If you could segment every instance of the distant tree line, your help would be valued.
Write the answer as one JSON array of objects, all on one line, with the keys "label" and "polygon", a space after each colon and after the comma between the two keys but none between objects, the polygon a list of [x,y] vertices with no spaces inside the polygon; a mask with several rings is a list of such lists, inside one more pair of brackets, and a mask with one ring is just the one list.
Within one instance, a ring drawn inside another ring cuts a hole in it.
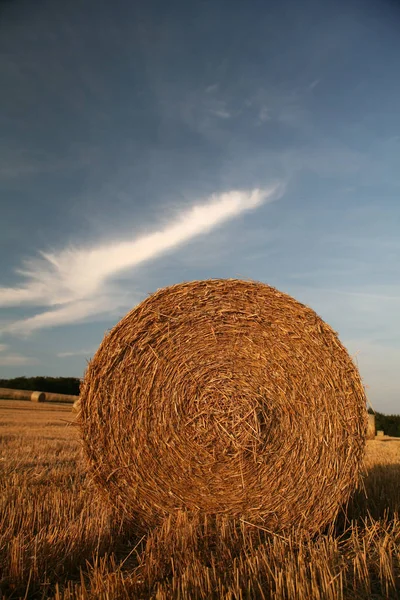
[{"label": "distant tree line", "polygon": [[22,389],[35,391],[39,391],[72,395],[79,395],[80,383],[80,379],[72,377],[51,377],[37,376],[35,377],[19,377],[11,379],[0,379],[0,387],[15,389]]},{"label": "distant tree line", "polygon": [[375,418],[376,430],[383,430],[386,435],[396,437],[400,437],[400,415],[387,415],[377,412],[375,412],[370,409],[369,412],[375,414]]},{"label": "distant tree line", "polygon": [[375,413],[376,421],[376,430],[383,430],[386,435],[396,437],[400,437],[400,415],[385,415],[381,413]]}]

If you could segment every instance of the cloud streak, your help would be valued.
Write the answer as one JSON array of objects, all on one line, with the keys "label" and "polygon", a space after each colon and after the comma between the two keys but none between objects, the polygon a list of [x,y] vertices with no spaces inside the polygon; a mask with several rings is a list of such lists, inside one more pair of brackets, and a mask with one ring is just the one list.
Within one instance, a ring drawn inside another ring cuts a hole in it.
[{"label": "cloud streak", "polygon": [[15,366],[32,365],[37,364],[38,361],[36,359],[15,353],[13,354],[4,355],[0,354],[0,366]]},{"label": "cloud streak", "polygon": [[24,304],[52,308],[25,319],[4,326],[2,331],[11,334],[28,334],[35,330],[82,321],[97,315],[109,312],[123,305],[123,295],[117,287],[112,285],[112,279],[122,272],[158,258],[164,254],[201,235],[205,235],[226,222],[276,199],[282,194],[283,188],[279,184],[267,189],[255,189],[247,191],[239,191],[235,190],[212,196],[205,203],[195,205],[161,229],[135,239],[95,245],[90,247],[69,247],[58,252],[48,253],[41,252],[39,257],[25,261],[24,268],[17,271],[26,281],[19,287],[0,287],[0,306],[16,306]]},{"label": "cloud streak", "polygon": [[113,298],[104,293],[98,297],[85,300],[79,300],[70,302],[56,309],[43,312],[28,318],[19,320],[10,324],[3,328],[3,332],[11,334],[21,335],[33,333],[33,331],[43,329],[91,320],[96,318],[100,315],[107,313],[112,314],[116,307],[121,307],[121,303],[116,298],[116,304],[113,303]]},{"label": "cloud streak", "polygon": [[57,354],[57,357],[61,358],[65,358],[77,356],[84,356],[89,357],[93,355],[95,353],[96,349],[80,349],[82,350],[71,351],[61,352]]}]

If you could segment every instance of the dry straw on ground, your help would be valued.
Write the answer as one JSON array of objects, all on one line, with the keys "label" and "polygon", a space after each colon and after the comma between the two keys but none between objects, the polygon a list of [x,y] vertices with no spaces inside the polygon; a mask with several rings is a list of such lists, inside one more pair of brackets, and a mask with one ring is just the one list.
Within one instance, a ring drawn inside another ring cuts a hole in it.
[{"label": "dry straw on ground", "polygon": [[228,514],[277,532],[295,527],[314,533],[334,519],[341,505],[347,501],[357,482],[364,451],[367,422],[365,393],[357,369],[335,333],[314,311],[275,289],[261,283],[236,280],[209,280],[186,283],[159,290],[126,315],[106,337],[89,365],[81,391],[81,424],[84,447],[91,473],[100,490],[117,509],[144,526],[152,526],[163,517],[180,509],[209,514]]}]

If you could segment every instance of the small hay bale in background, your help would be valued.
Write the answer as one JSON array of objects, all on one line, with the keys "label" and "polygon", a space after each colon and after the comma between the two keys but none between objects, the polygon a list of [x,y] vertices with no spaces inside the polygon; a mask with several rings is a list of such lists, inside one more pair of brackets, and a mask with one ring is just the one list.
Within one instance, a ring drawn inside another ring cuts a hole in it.
[{"label": "small hay bale in background", "polygon": [[44,392],[36,391],[34,392],[32,392],[31,397],[32,398],[30,398],[32,402],[44,402],[46,399],[46,395]]},{"label": "small hay bale in background", "polygon": [[46,392],[46,400],[50,402],[61,403],[68,403],[72,404],[78,400],[79,396],[56,393],[52,393]]},{"label": "small hay bale in background", "polygon": [[12,399],[19,400],[31,400],[32,390],[21,390],[9,388],[0,388],[0,398]]},{"label": "small hay bale in background", "polygon": [[367,423],[366,398],[357,368],[335,333],[313,310],[274,288],[257,282],[218,279],[185,283],[159,290],[126,315],[105,338],[89,365],[81,390],[81,430],[89,469],[99,489],[125,516],[146,527],[158,523],[162,517],[180,509],[239,517],[273,531],[283,531],[294,526],[309,532],[316,532],[333,520],[356,486],[364,452]]},{"label": "small hay bale in background", "polygon": [[368,422],[367,435],[367,439],[374,439],[376,435],[376,428],[375,415],[373,414],[368,414]]}]

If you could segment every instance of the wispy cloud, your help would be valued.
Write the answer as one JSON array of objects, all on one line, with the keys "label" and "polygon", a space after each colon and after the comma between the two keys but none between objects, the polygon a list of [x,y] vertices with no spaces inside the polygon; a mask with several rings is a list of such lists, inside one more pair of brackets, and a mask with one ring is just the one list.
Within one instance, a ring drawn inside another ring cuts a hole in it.
[{"label": "wispy cloud", "polygon": [[12,366],[29,365],[36,364],[37,360],[33,358],[29,357],[16,353],[12,353],[4,354],[9,348],[8,344],[0,344],[0,366]]},{"label": "wispy cloud", "polygon": [[10,180],[22,178],[47,173],[47,174],[73,170],[84,166],[90,164],[91,157],[89,150],[85,153],[75,149],[75,155],[62,158],[56,158],[49,154],[36,152],[33,148],[30,152],[27,150],[22,151],[13,147],[7,142],[0,143],[0,181],[8,182]]},{"label": "wispy cloud", "polygon": [[217,117],[224,119],[229,119],[232,117],[232,113],[227,110],[227,109],[222,108],[220,109],[210,110],[210,113]]},{"label": "wispy cloud", "polygon": [[[200,89],[187,94],[182,98],[170,103],[173,107],[172,112],[178,120],[182,122],[193,131],[214,144],[216,140],[227,135],[224,131],[224,121],[236,118],[241,114],[242,110],[239,102],[219,89],[219,84],[209,86],[204,90]],[[173,112],[178,110],[178,115]]]},{"label": "wispy cloud", "polygon": [[35,330],[81,321],[110,311],[124,305],[124,293],[110,281],[120,273],[161,256],[164,253],[181,245],[198,236],[206,234],[226,222],[277,198],[282,192],[282,186],[276,185],[268,189],[255,189],[248,191],[231,191],[213,196],[203,204],[197,204],[161,229],[133,240],[119,241],[103,243],[89,247],[69,247],[58,252],[48,253],[41,252],[39,257],[26,261],[23,269],[17,271],[25,278],[26,283],[18,287],[0,288],[0,306],[13,306],[25,304],[54,307],[31,317],[6,325],[1,331],[12,334],[28,334]]},{"label": "wispy cloud", "polygon": [[209,94],[213,93],[217,91],[219,87],[219,83],[215,83],[210,85],[205,89],[205,92]]},{"label": "wispy cloud", "polygon": [[398,306],[400,299],[400,286],[394,286],[389,289],[385,286],[376,285],[374,292],[364,286],[354,285],[354,289],[325,288],[314,286],[294,285],[291,289],[292,294],[303,302],[310,305],[335,328],[347,331],[347,335],[357,336],[358,340],[362,337],[366,339],[379,339],[387,329],[387,321],[390,320],[392,334],[398,336],[399,329]]},{"label": "wispy cloud", "polygon": [[271,120],[271,115],[268,106],[265,105],[261,107],[259,113],[259,120],[263,123],[267,121]]},{"label": "wispy cloud", "polygon": [[4,327],[2,331],[5,333],[21,335],[27,335],[37,330],[86,321],[95,320],[101,315],[106,313],[110,315],[114,313],[117,308],[121,308],[124,305],[118,297],[110,295],[108,291],[105,290],[97,296],[89,299],[72,301],[67,303],[59,308],[43,312],[28,318],[19,320]]},{"label": "wispy cloud", "polygon": [[93,355],[95,353],[96,349],[92,348],[93,349],[82,349],[73,351],[61,352],[57,354],[57,357],[62,358],[66,358],[76,356],[84,356],[89,357]]},{"label": "wispy cloud", "polygon": [[308,87],[312,90],[313,89],[321,82],[321,79],[316,79],[314,80],[310,83]]},{"label": "wispy cloud", "polygon": [[312,290],[318,292],[322,292],[328,295],[335,294],[346,296],[352,296],[367,300],[369,299],[381,301],[386,300],[390,301],[391,300],[398,302],[400,301],[400,294],[374,293],[367,291],[359,291],[339,289],[329,288],[323,288],[313,287]]},{"label": "wispy cloud", "polygon": [[6,355],[0,354],[0,366],[14,366],[33,365],[39,363],[35,358],[29,357],[15,353],[16,354],[10,354]]}]

